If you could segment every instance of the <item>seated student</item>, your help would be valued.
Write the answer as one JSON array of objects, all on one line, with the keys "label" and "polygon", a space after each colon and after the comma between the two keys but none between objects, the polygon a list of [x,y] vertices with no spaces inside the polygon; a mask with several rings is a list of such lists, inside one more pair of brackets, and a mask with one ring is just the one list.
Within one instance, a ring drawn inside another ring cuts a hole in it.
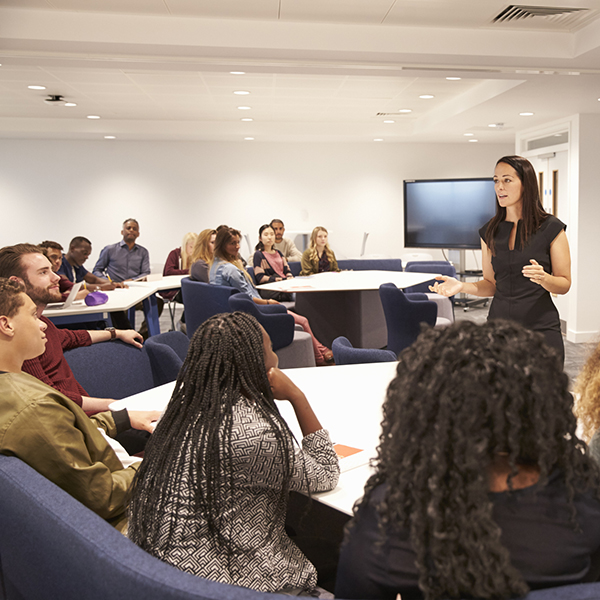
[{"label": "seated student", "polygon": [[213,229],[205,229],[199,234],[193,249],[191,259],[190,276],[191,280],[209,283],[209,270],[214,254],[214,245],[217,231]]},{"label": "seated student", "polygon": [[[259,284],[281,281],[287,279],[293,278],[292,274],[287,261],[282,252],[274,247],[275,239],[275,232],[273,228],[270,224],[265,224],[260,227],[259,232],[259,241],[255,248],[255,252],[253,259],[254,276],[258,285]],[[292,295],[288,293],[266,290],[259,290],[261,297],[269,299],[270,298],[283,302],[288,301],[292,301]]]},{"label": "seated student", "polygon": [[[239,252],[241,235],[239,231],[231,228],[224,228],[217,232],[213,262],[211,266],[209,276],[211,284],[230,286],[235,288],[251,297],[255,303],[260,305],[271,304],[278,304],[277,300],[261,298],[257,290],[239,259]],[[304,331],[311,335],[315,360],[317,366],[333,365],[334,361],[332,352],[318,341],[312,332],[308,320],[304,317],[288,310],[288,314],[292,315],[296,324],[300,325]]]},{"label": "seated student", "polygon": [[[316,492],[334,489],[339,477],[338,461],[327,431],[323,429],[305,396],[286,375],[277,368],[278,361],[267,334],[252,316],[239,312],[216,315],[202,324],[194,334],[171,399],[148,445],[132,493],[128,536],[147,552],[180,569],[211,580],[267,592],[312,590],[318,581],[315,568],[284,531],[289,490]],[[286,422],[279,413],[274,398],[291,402],[303,434],[302,450],[294,447],[294,439]]]},{"label": "seated student", "polygon": [[270,224],[275,233],[275,240],[274,247],[281,252],[288,262],[296,262],[301,261],[302,253],[297,248],[292,240],[288,238],[284,238],[285,228],[283,221],[279,219],[273,219]]},{"label": "seated student", "polygon": [[598,344],[586,362],[577,379],[575,389],[578,398],[575,412],[582,426],[582,436],[589,444],[589,449],[592,457],[600,464],[600,344]]},{"label": "seated student", "polygon": [[[63,247],[57,242],[46,240],[39,244],[51,264],[53,272],[57,273],[60,278],[59,287],[63,302],[67,299],[74,284],[74,283],[65,276],[58,273],[62,263],[63,257],[62,251]],[[80,289],[77,293],[76,300],[84,299],[90,292],[86,289]]]},{"label": "seated student", "polygon": [[326,229],[318,226],[313,229],[311,235],[309,248],[306,249],[302,255],[300,276],[306,276],[322,272],[334,271],[339,273],[339,270],[335,255],[328,245],[328,233]]},{"label": "seated student", "polygon": [[424,598],[435,600],[450,598],[508,599],[525,596],[530,589],[572,584],[597,576],[595,563],[600,545],[600,472],[577,436],[569,382],[556,353],[545,344],[543,336],[509,321],[495,320],[482,325],[462,321],[444,329],[428,329],[400,355],[397,374],[388,388],[375,472],[368,481],[341,551],[335,595],[344,598]]},{"label": "seated student", "polygon": [[111,437],[128,428],[131,420],[149,417],[156,421],[159,412],[141,413],[122,411],[100,413],[90,418],[77,405],[62,394],[21,370],[24,361],[33,359],[44,352],[46,344],[46,323],[38,318],[36,305],[26,294],[22,283],[0,278],[0,454],[16,456],[122,531],[126,529],[126,508],[129,489],[139,464],[139,459],[128,459],[129,466],[125,468],[99,429]]},{"label": "seated student", "polygon": [[[41,321],[45,323],[47,342],[45,351],[38,356],[24,362],[23,370],[53,387],[90,413],[106,410],[113,399],[99,398],[91,398],[75,378],[64,356],[63,351],[113,339],[117,339],[141,348],[141,336],[133,330],[117,330],[111,327],[103,331],[95,330],[87,331],[58,329],[48,318],[41,316],[48,303],[60,301],[61,295],[58,286],[59,276],[52,272],[50,263],[39,246],[28,244],[18,244],[0,249],[0,276],[19,281],[25,285],[25,291],[35,304]],[[151,426],[147,423],[140,428],[151,431]]]},{"label": "seated student", "polygon": [[119,282],[112,282],[105,278],[96,275],[87,271],[83,265],[91,254],[92,250],[92,246],[90,240],[82,236],[76,236],[70,242],[68,252],[62,257],[62,261],[57,273],[66,277],[74,284],[84,280],[90,291],[107,290],[113,290],[118,287],[127,287]]},{"label": "seated student", "polygon": [[181,247],[176,248],[169,253],[163,271],[163,276],[176,275],[185,275],[189,274],[189,270],[191,263],[191,256],[197,237],[197,233],[189,232],[184,235]]}]

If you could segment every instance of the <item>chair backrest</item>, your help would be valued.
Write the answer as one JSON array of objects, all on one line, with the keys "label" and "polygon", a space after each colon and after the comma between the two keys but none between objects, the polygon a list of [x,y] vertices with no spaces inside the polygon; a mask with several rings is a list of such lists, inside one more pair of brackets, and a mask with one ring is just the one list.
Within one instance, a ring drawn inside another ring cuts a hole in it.
[{"label": "chair backrest", "polygon": [[238,293],[237,289],[227,286],[223,286],[194,281],[188,278],[182,278],[182,293],[186,319],[186,328],[188,337],[191,338],[198,327],[205,321],[216,314],[230,312],[228,302],[228,298],[232,295]]},{"label": "chair backrest", "polygon": [[426,323],[433,327],[436,323],[437,313],[437,304],[426,299],[420,300],[418,296],[410,298],[401,290],[391,283],[387,283],[380,286],[379,293],[386,321],[388,335],[387,348],[398,355],[402,350],[412,344],[417,338],[421,331],[421,323]]},{"label": "chair backrest", "polygon": [[402,260],[397,258],[381,258],[379,259],[373,258],[359,259],[340,259],[338,262],[338,267],[343,270],[356,270],[354,271],[367,270],[394,271],[402,271]]},{"label": "chair backrest", "polygon": [[42,598],[50,600],[104,600],[108,598],[142,598],[149,600],[273,600],[275,596],[210,581],[179,570],[146,553],[96,514],[16,457],[0,456],[0,597],[4,600],[36,600]]},{"label": "chair backrest", "polygon": [[257,285],[257,284],[254,272],[254,268],[251,266],[246,266],[246,270],[250,276],[255,286]]},{"label": "chair backrest", "polygon": [[333,341],[332,346],[332,350],[336,365],[357,364],[384,362],[390,362],[398,360],[396,354],[390,350],[372,349],[366,349],[354,348],[351,343],[346,337],[340,336]]},{"label": "chair backrest", "polygon": [[295,277],[299,275],[302,269],[300,261],[294,261],[288,263],[290,270],[294,277]]},{"label": "chair backrest", "polygon": [[115,339],[115,341],[103,342],[66,351],[64,355],[76,379],[91,397],[120,399],[150,389],[156,385],[149,358],[145,349],[140,349]]},{"label": "chair backrest", "polygon": [[254,302],[246,294],[237,294],[229,298],[228,302],[231,310],[245,312],[255,317],[268,333],[275,351],[291,344],[294,338],[294,318],[286,312],[270,313],[262,312]]},{"label": "chair backrest", "polygon": [[[433,273],[438,273],[452,277],[456,277],[456,270],[453,264],[447,261],[412,261],[405,264],[405,271],[410,272]],[[433,279],[405,289],[405,293],[415,293],[413,292],[425,293],[429,292],[429,286],[433,284],[435,280]],[[454,301],[454,296],[450,298]]]},{"label": "chair backrest", "polygon": [[144,345],[149,358],[156,385],[161,385],[176,380],[180,369],[186,356],[189,344],[189,338],[181,332],[175,331],[171,331],[148,338]]}]

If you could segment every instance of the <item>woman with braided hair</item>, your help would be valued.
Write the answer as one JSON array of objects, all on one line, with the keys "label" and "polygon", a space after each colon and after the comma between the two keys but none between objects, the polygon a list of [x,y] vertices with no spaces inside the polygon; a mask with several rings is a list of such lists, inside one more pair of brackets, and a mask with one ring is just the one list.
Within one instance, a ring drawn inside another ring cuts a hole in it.
[{"label": "woman with braided hair", "polygon": [[[147,552],[183,570],[208,579],[267,592],[313,590],[317,580],[316,569],[285,533],[284,526],[289,490],[315,492],[333,489],[340,475],[338,461],[327,431],[323,429],[303,393],[277,367],[277,360],[267,334],[252,316],[236,312],[214,316],[199,327],[193,337],[169,404],[146,448],[144,460],[134,482],[130,511],[128,536]],[[292,433],[277,409],[274,399],[286,399],[292,404],[303,434],[302,450],[295,448]]]},{"label": "woman with braided hair", "polygon": [[597,579],[597,557],[600,546],[600,474],[584,443],[577,439],[572,397],[557,354],[545,344],[543,336],[510,321],[494,320],[482,325],[464,321],[445,329],[430,329],[400,355],[396,376],[389,386],[383,409],[383,421],[374,474],[369,479],[342,548],[337,577],[336,596],[344,598],[391,598],[437,600],[451,598],[508,599],[524,596],[529,590]]}]

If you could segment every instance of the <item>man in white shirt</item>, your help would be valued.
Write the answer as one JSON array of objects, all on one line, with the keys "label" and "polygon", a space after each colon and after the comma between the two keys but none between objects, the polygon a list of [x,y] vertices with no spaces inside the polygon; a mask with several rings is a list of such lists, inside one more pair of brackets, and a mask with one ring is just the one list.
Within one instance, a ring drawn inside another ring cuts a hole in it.
[{"label": "man in white shirt", "polygon": [[281,252],[288,262],[300,261],[302,257],[302,253],[297,248],[292,240],[288,238],[284,238],[283,235],[285,231],[284,223],[279,219],[273,219],[270,223],[270,225],[273,229],[275,233],[275,239],[274,248]]}]

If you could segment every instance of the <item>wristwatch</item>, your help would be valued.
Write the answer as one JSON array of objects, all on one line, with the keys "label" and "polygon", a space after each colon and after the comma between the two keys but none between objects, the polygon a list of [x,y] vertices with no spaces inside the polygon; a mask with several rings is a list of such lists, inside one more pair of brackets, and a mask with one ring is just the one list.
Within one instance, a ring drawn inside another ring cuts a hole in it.
[{"label": "wristwatch", "polygon": [[109,331],[111,335],[110,339],[111,341],[115,339],[117,335],[115,327],[109,327],[105,328],[105,331]]}]

